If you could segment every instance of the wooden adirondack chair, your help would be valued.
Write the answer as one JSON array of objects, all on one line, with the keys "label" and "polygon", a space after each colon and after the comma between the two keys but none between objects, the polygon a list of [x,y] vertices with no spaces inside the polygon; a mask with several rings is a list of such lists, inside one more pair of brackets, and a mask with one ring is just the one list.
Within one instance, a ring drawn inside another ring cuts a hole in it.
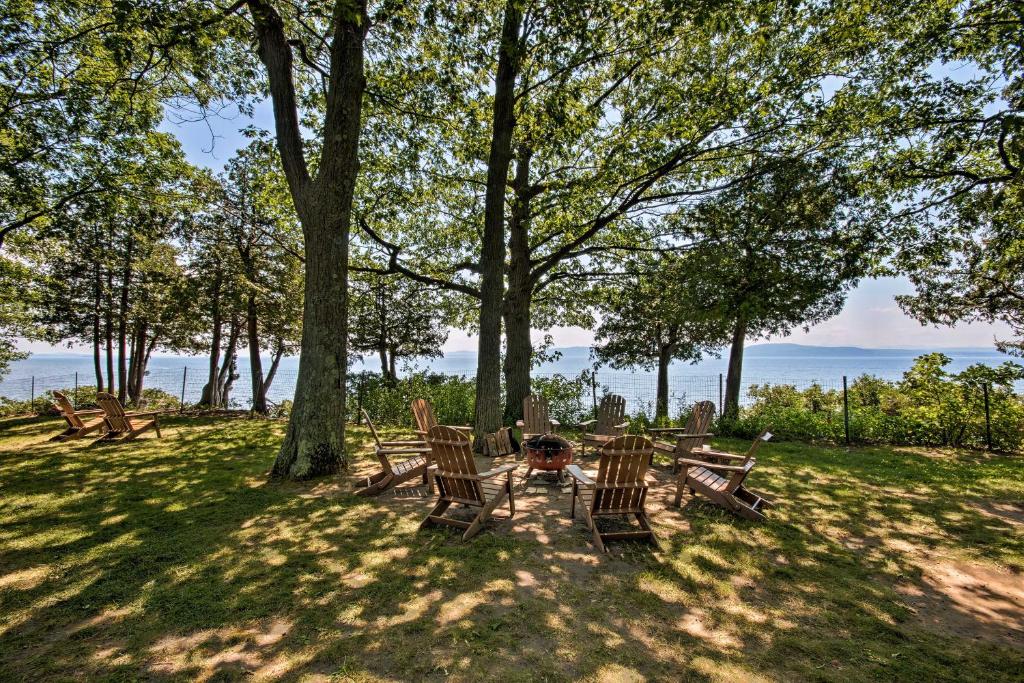
[{"label": "wooden adirondack chair", "polygon": [[[104,423],[102,416],[104,411],[100,409],[82,410],[76,411],[70,401],[63,393],[55,391],[52,394],[59,410],[68,427],[63,431],[49,440],[54,441],[61,441],[80,438],[103,427]],[[87,421],[81,418],[86,417]]]},{"label": "wooden adirondack chair", "polygon": [[679,459],[687,456],[692,451],[700,450],[714,435],[707,431],[713,419],[715,411],[714,403],[710,401],[701,401],[694,405],[686,424],[684,428],[654,428],[647,430],[653,433],[659,434],[663,433],[675,438],[675,442],[655,441],[654,448],[656,452],[663,453],[670,456],[673,462],[673,473],[677,473],[679,469]]},{"label": "wooden adirondack chair", "polygon": [[[375,443],[375,454],[381,465],[381,471],[365,479],[363,485],[355,493],[362,496],[376,495],[386,490],[413,479],[420,478],[425,486],[429,483],[427,472],[430,461],[429,456],[430,450],[425,441],[406,440],[402,441],[382,441],[367,411],[362,409],[362,415],[373,436]],[[409,455],[414,456],[393,464],[390,457]]]},{"label": "wooden adirondack chair", "polygon": [[[742,517],[756,521],[762,521],[766,518],[761,510],[774,506],[773,502],[744,486],[744,481],[756,463],[754,457],[761,444],[771,438],[772,434],[766,430],[757,437],[744,456],[712,450],[701,450],[691,451],[690,456],[678,459],[685,469],[678,475],[674,504],[679,508],[685,488],[689,488],[693,495],[699,492],[718,505],[725,508]],[[698,458],[710,458],[713,460],[703,460]]]},{"label": "wooden adirondack chair", "polygon": [[516,426],[522,429],[522,437],[524,441],[533,437],[550,433],[555,433],[560,425],[559,421],[549,417],[549,403],[543,396],[531,395],[523,399],[523,409],[524,419],[517,421]]},{"label": "wooden adirondack chair", "polygon": [[619,395],[610,394],[603,397],[598,407],[597,418],[582,423],[578,426],[583,432],[581,439],[581,456],[585,454],[587,446],[599,448],[615,438],[622,436],[629,423],[625,418],[625,399]]},{"label": "wooden adirondack chair", "polygon": [[[604,553],[606,540],[639,538],[648,540],[656,546],[658,545],[645,510],[645,504],[648,487],[645,477],[653,451],[653,443],[645,437],[637,435],[627,435],[614,438],[602,447],[597,475],[588,475],[577,465],[570,465],[565,469],[573,479],[573,491],[570,515],[574,518],[578,505],[583,511],[588,528],[592,530],[595,546]],[[598,516],[631,515],[636,517],[640,528],[626,531],[600,531],[597,525]]]},{"label": "wooden adirondack chair", "polygon": [[[415,418],[417,425],[416,433],[425,438],[431,428],[439,424],[434,414],[432,406],[426,399],[414,399],[411,404],[411,408]],[[468,426],[450,426],[454,429],[468,433],[472,433],[473,428]]]},{"label": "wooden adirondack chair", "polygon": [[[158,437],[161,437],[158,421],[158,416],[163,411],[133,412],[126,412],[115,395],[104,392],[97,392],[97,403],[103,409],[104,415],[103,419],[108,433],[102,439],[109,440],[121,440],[128,441],[133,440],[148,429],[154,428]],[[152,418],[145,421],[139,418]]]},{"label": "wooden adirondack chair", "polygon": [[[468,435],[454,428],[445,426],[433,426],[427,434],[427,442],[431,448],[431,457],[435,465],[430,472],[437,486],[439,496],[437,503],[420,525],[421,529],[434,524],[454,526],[465,530],[462,539],[467,540],[479,532],[497,507],[507,498],[511,517],[515,514],[512,472],[518,467],[513,463],[478,473]],[[478,513],[471,522],[444,517],[444,513],[454,502],[480,509]]]}]

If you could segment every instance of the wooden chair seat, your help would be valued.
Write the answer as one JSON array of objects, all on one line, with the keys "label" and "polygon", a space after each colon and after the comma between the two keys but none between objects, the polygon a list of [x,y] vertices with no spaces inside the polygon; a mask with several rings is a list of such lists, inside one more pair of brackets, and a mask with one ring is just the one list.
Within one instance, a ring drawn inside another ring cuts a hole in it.
[{"label": "wooden chair seat", "polygon": [[[583,512],[587,526],[591,530],[596,548],[604,553],[606,549],[605,541],[624,539],[645,539],[657,545],[657,540],[651,528],[645,507],[648,485],[646,481],[646,473],[653,451],[653,444],[645,437],[634,435],[615,437],[602,447],[597,473],[592,475],[585,472],[577,465],[571,465],[565,470],[573,479],[571,516],[575,518],[577,507]],[[634,516],[640,527],[626,530],[601,530],[598,526],[597,519],[609,516]]]},{"label": "wooden chair seat", "polygon": [[[755,440],[744,456],[717,451],[696,450],[689,452],[689,456],[677,459],[683,468],[677,479],[674,504],[680,507],[683,494],[687,488],[693,494],[700,493],[716,504],[740,516],[757,521],[765,520],[763,510],[773,506],[773,502],[744,486],[744,482],[756,463],[754,457],[761,443],[771,438],[771,432],[765,431]],[[722,464],[721,459],[728,462],[737,464]]]},{"label": "wooden chair seat", "polygon": [[530,395],[523,399],[523,419],[517,421],[516,426],[522,430],[522,437],[523,441],[539,436],[556,433],[560,425],[559,421],[549,417],[549,405],[547,399],[542,396]]},{"label": "wooden chair seat", "polygon": [[75,410],[71,402],[63,393],[55,391],[52,394],[59,410],[67,426],[63,432],[51,438],[51,441],[61,441],[80,438],[90,433],[104,428],[105,422],[103,418],[104,411],[100,409],[86,410]]},{"label": "wooden chair seat", "polygon": [[603,397],[598,407],[596,419],[591,420],[581,423],[578,427],[582,431],[580,456],[584,455],[588,446],[600,448],[618,437],[623,436],[629,423],[625,418],[625,399],[619,395],[609,394]]},{"label": "wooden chair seat", "polygon": [[162,437],[158,420],[163,411],[138,411],[126,412],[117,397],[105,392],[97,392],[97,402],[103,410],[106,433],[102,439],[107,440],[116,440],[131,441],[149,429],[155,429],[158,438]]},{"label": "wooden chair seat", "polygon": [[[425,441],[418,440],[398,441],[382,441],[367,411],[363,408],[362,413],[365,422],[371,431],[375,444],[375,454],[381,466],[381,470],[362,481],[356,495],[368,496],[375,495],[411,480],[419,478],[423,484],[429,487],[430,481],[427,471],[430,465],[430,450]],[[395,456],[413,456],[394,463],[390,459]]]},{"label": "wooden chair seat", "polygon": [[[438,492],[438,502],[420,525],[421,529],[434,525],[445,525],[464,529],[463,540],[467,540],[478,533],[497,507],[507,499],[511,517],[515,514],[512,474],[518,465],[510,464],[481,472],[477,471],[468,434],[451,427],[436,425],[427,432],[427,442],[431,449],[431,459],[435,463],[430,472]],[[471,522],[444,516],[445,511],[454,503],[480,509]]]},{"label": "wooden chair seat", "polygon": [[[421,438],[425,438],[431,428],[439,424],[433,410],[432,405],[425,399],[414,399],[411,404],[411,408],[417,425],[416,432]],[[472,434],[473,428],[469,426],[450,426],[451,428],[468,434]]]},{"label": "wooden chair seat", "polygon": [[674,473],[679,472],[680,458],[685,458],[691,453],[702,449],[714,435],[708,431],[714,418],[715,406],[711,401],[702,401],[695,404],[691,410],[686,425],[681,428],[654,428],[647,430],[653,433],[674,438],[674,443],[667,440],[655,442],[654,447],[656,452],[669,456],[672,460]]}]

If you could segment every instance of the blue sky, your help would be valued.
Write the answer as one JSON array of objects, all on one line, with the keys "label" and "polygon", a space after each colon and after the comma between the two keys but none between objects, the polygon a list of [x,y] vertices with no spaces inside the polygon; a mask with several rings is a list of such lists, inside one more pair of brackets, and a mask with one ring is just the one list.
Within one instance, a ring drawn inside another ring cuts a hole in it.
[{"label": "blue sky", "polygon": [[[903,277],[862,281],[851,294],[844,309],[838,316],[813,327],[809,331],[797,330],[787,337],[770,340],[828,346],[850,345],[871,348],[901,348],[991,346],[995,338],[1011,337],[1008,326],[982,324],[960,325],[955,328],[923,326],[900,311],[894,299],[896,295],[914,292],[911,284]],[[253,120],[229,110],[207,121],[174,123],[172,114],[162,128],[174,134],[181,142],[191,163],[219,169],[246,140],[238,132],[245,126],[254,125],[273,130],[272,113],[267,103],[257,106]],[[592,331],[579,328],[557,328],[551,331],[557,346],[591,345],[593,338]],[[476,349],[476,338],[459,331],[453,331],[445,347],[446,351]],[[538,341],[545,333],[537,332]]]}]

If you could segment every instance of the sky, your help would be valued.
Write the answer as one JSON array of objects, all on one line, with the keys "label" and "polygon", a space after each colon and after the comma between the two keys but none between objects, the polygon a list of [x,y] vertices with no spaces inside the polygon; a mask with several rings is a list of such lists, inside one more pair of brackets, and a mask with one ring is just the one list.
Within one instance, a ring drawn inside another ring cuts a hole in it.
[{"label": "sky", "polygon": [[[991,347],[994,340],[1011,337],[1009,329],[1005,324],[962,324],[952,328],[924,326],[901,312],[894,299],[895,295],[913,293],[913,286],[904,278],[881,278],[862,281],[850,294],[843,310],[838,316],[812,327],[808,331],[796,330],[788,336],[763,340],[825,346],[857,346],[867,348],[906,348]],[[252,120],[228,109],[218,117],[202,121],[177,121],[172,111],[161,126],[180,140],[187,157],[192,163],[219,170],[238,148],[247,142],[239,131],[250,124],[273,130],[272,112],[268,103],[257,106]],[[593,343],[593,331],[581,328],[569,327],[534,333],[535,340],[540,341],[545,334],[551,334],[557,347],[588,346]],[[476,350],[477,338],[453,329],[443,351]],[[54,347],[40,343],[22,342],[21,349],[33,352],[53,351]]]}]

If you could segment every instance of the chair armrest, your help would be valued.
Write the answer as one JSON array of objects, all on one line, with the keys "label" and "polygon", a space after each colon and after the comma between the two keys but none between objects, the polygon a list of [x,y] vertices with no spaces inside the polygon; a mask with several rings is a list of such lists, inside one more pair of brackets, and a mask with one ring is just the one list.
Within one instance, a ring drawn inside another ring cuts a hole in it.
[{"label": "chair armrest", "polygon": [[575,479],[585,486],[594,486],[596,482],[583,472],[583,470],[578,465],[573,464],[566,467],[566,472]]},{"label": "chair armrest", "polygon": [[459,431],[466,432],[472,432],[474,427],[468,426],[445,425],[451,428]]},{"label": "chair armrest", "polygon": [[583,422],[580,423],[576,426],[579,428],[584,428],[586,427],[597,423],[597,419],[593,419]]},{"label": "chair armrest", "polygon": [[427,445],[425,440],[395,440],[393,441],[384,441],[380,442],[381,446],[388,447],[412,447],[425,446]]},{"label": "chair armrest", "polygon": [[517,420],[515,424],[515,426],[519,428],[524,428],[525,424],[524,420]]},{"label": "chair armrest", "polygon": [[742,460],[746,458],[746,456],[737,454],[728,453],[712,450],[699,450],[698,452],[702,454],[714,456],[715,457],[731,459],[737,459]]},{"label": "chair armrest", "polygon": [[492,478],[495,476],[516,470],[518,466],[517,464],[507,464],[478,474],[479,479],[487,479]]},{"label": "chair armrest", "polygon": [[102,414],[106,412],[101,409],[88,409],[84,410],[77,410],[72,413],[77,416],[97,414]]},{"label": "chair armrest", "polygon": [[620,424],[614,426],[615,429],[623,429],[627,428],[630,424],[628,420]]},{"label": "chair armrest", "polygon": [[421,448],[419,449],[377,449],[376,452],[379,455],[416,455],[430,452],[430,448]]},{"label": "chair armrest", "polygon": [[127,412],[123,415],[126,417],[144,417],[160,415],[170,411],[160,410],[158,411],[145,411],[139,412],[135,411],[131,412]]},{"label": "chair armrest", "polygon": [[552,418],[549,421],[552,427],[560,427],[561,423],[557,420]]},{"label": "chair armrest", "polygon": [[677,462],[687,465],[702,467],[706,469],[738,472],[746,470],[747,466],[723,465],[702,461],[683,458],[679,458]]}]

